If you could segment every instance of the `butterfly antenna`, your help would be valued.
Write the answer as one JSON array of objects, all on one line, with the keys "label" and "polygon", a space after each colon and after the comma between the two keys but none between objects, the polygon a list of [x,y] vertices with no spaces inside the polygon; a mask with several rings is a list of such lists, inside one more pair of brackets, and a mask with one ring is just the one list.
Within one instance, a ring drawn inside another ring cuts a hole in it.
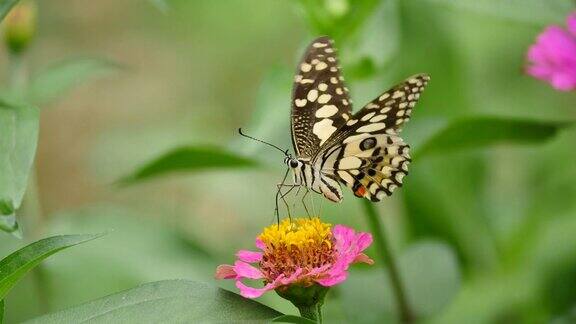
[{"label": "butterfly antenna", "polygon": [[245,134],[243,133],[241,128],[239,128],[238,131],[241,136],[257,141],[268,145],[280,151],[286,155],[286,156],[290,155],[288,153],[288,149],[284,150],[279,147],[275,145],[259,139],[253,137]]}]

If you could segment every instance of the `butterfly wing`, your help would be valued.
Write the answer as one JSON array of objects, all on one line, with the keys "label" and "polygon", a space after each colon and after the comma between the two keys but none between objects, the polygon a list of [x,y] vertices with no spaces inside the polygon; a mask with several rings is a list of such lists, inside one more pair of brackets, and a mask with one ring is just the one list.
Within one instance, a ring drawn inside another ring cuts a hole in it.
[{"label": "butterfly wing", "polygon": [[343,81],[333,45],[333,41],[327,37],[321,37],[314,40],[308,47],[297,69],[293,86],[291,118],[292,141],[297,156],[303,158],[312,158],[317,154],[320,148],[335,131],[344,125],[351,115],[351,102],[348,96],[348,90]]},{"label": "butterfly wing", "polygon": [[409,78],[386,92],[368,104],[351,118],[328,139],[314,160],[323,173],[334,177],[352,189],[356,196],[368,198],[373,201],[379,201],[402,185],[402,179],[408,172],[408,166],[410,162],[409,147],[399,135],[402,126],[409,120],[412,110],[429,80],[427,75],[421,74]]}]

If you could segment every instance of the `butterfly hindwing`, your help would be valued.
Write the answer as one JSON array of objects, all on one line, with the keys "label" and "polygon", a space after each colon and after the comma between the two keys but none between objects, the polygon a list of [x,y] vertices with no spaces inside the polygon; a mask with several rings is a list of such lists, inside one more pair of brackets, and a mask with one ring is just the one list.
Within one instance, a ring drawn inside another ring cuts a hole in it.
[{"label": "butterfly hindwing", "polygon": [[391,89],[365,106],[362,110],[352,116],[327,142],[315,159],[317,164],[325,174],[334,176],[341,182],[345,184],[359,197],[364,197],[374,201],[379,201],[387,195],[391,195],[394,190],[402,185],[403,178],[408,172],[408,166],[410,162],[409,147],[399,135],[402,126],[409,119],[411,110],[415,105],[421,92],[430,78],[426,75],[418,75],[410,78]]},{"label": "butterfly hindwing", "polygon": [[292,102],[291,124],[293,145],[297,156],[303,158],[311,158],[316,155],[320,148],[331,135],[338,129],[343,126],[351,114],[351,104],[348,94],[348,89],[344,84],[332,42],[328,37],[321,37],[314,40],[309,46],[297,69],[293,87]]},{"label": "butterfly hindwing", "polygon": [[324,152],[322,173],[333,175],[341,182],[350,188],[356,196],[370,199],[374,201],[379,201],[386,195],[391,195],[394,190],[402,185],[403,178],[407,173],[410,161],[409,146],[394,132],[373,134],[368,133],[346,138],[341,145]]}]

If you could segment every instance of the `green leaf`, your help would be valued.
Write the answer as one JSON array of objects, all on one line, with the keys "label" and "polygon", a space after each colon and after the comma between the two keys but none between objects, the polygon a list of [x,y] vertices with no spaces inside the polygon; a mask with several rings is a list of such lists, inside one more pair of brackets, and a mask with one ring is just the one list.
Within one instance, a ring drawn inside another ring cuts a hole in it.
[{"label": "green leaf", "polygon": [[283,315],[273,319],[272,322],[288,323],[303,324],[316,324],[316,322],[306,318],[294,315]]},{"label": "green leaf", "polygon": [[[0,98],[0,212],[0,216],[13,216],[16,210],[20,207],[27,185],[29,173],[35,157],[38,136],[39,124],[39,118],[38,109],[25,104],[8,102],[7,100]],[[6,219],[0,221],[6,225]],[[12,231],[16,229],[13,225]],[[15,224],[11,220],[8,222]],[[4,230],[5,226],[0,226]]]},{"label": "green leaf", "polygon": [[4,299],[10,290],[26,273],[37,265],[43,260],[55,253],[66,248],[92,240],[101,236],[101,235],[70,235],[56,236],[40,240],[22,248],[6,257],[0,261],[0,300]]},{"label": "green leaf", "polygon": [[460,0],[456,1],[446,0],[423,0],[430,2],[461,9],[469,10],[506,19],[524,22],[540,24],[548,24],[554,22],[558,23],[563,22],[565,18],[575,6],[573,0],[548,0],[544,1],[538,0],[484,0],[480,1],[474,0]]},{"label": "green leaf", "polygon": [[54,64],[46,68],[33,76],[28,91],[28,97],[30,101],[39,104],[45,104],[57,99],[75,86],[91,78],[106,75],[121,68],[123,66],[109,60],[98,58],[74,58],[64,60]]},{"label": "green leaf", "polygon": [[145,284],[135,288],[108,296],[77,306],[65,310],[39,317],[27,323],[78,323],[82,322],[99,323],[108,323],[112,321],[117,323],[130,322],[160,323],[233,322],[247,321],[252,322],[265,322],[278,317],[282,314],[253,300],[247,299],[228,291],[203,283],[184,280],[169,280]]},{"label": "green leaf", "polygon": [[[454,298],[460,287],[460,272],[455,253],[448,245],[435,241],[422,241],[411,246],[399,257],[399,270],[408,298],[411,308],[418,318],[423,318],[431,316],[443,308]],[[350,274],[349,278],[342,286],[340,291],[345,311],[349,318],[354,318],[357,323],[393,322],[397,315],[397,310],[388,276],[380,269],[372,269],[368,271],[356,271]]]},{"label": "green leaf", "polygon": [[495,117],[482,117],[479,118],[456,121],[450,124],[433,136],[426,142],[413,154],[414,156],[429,155],[461,150],[482,148],[502,143],[525,144],[541,143],[553,138],[561,129],[574,124],[566,122],[535,121]]},{"label": "green leaf", "polygon": [[0,300],[0,324],[1,324],[5,321],[3,320],[4,318],[4,300]]},{"label": "green leaf", "polygon": [[146,164],[138,170],[132,175],[120,181],[122,183],[129,183],[146,179],[178,171],[185,171],[189,172],[220,168],[230,168],[253,167],[258,164],[254,161],[249,159],[224,150],[216,147],[182,147],[173,150]]},{"label": "green leaf", "polygon": [[2,21],[14,5],[15,5],[20,1],[18,0],[0,0],[0,22]]}]

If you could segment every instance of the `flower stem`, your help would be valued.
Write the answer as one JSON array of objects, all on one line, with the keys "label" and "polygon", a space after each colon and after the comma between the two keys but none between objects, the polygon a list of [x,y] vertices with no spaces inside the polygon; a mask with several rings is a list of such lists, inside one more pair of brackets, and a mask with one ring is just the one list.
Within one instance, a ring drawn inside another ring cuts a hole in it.
[{"label": "flower stem", "polygon": [[406,324],[415,323],[415,317],[408,302],[395,259],[383,230],[383,225],[377,211],[372,203],[364,198],[363,203],[364,211],[370,225],[376,246],[381,259],[384,261],[385,265],[388,269],[387,273],[389,277],[396,300],[401,322]]},{"label": "flower stem", "polygon": [[308,306],[298,306],[299,311],[302,317],[309,319],[321,324],[322,322],[321,304],[319,303],[314,305]]}]

